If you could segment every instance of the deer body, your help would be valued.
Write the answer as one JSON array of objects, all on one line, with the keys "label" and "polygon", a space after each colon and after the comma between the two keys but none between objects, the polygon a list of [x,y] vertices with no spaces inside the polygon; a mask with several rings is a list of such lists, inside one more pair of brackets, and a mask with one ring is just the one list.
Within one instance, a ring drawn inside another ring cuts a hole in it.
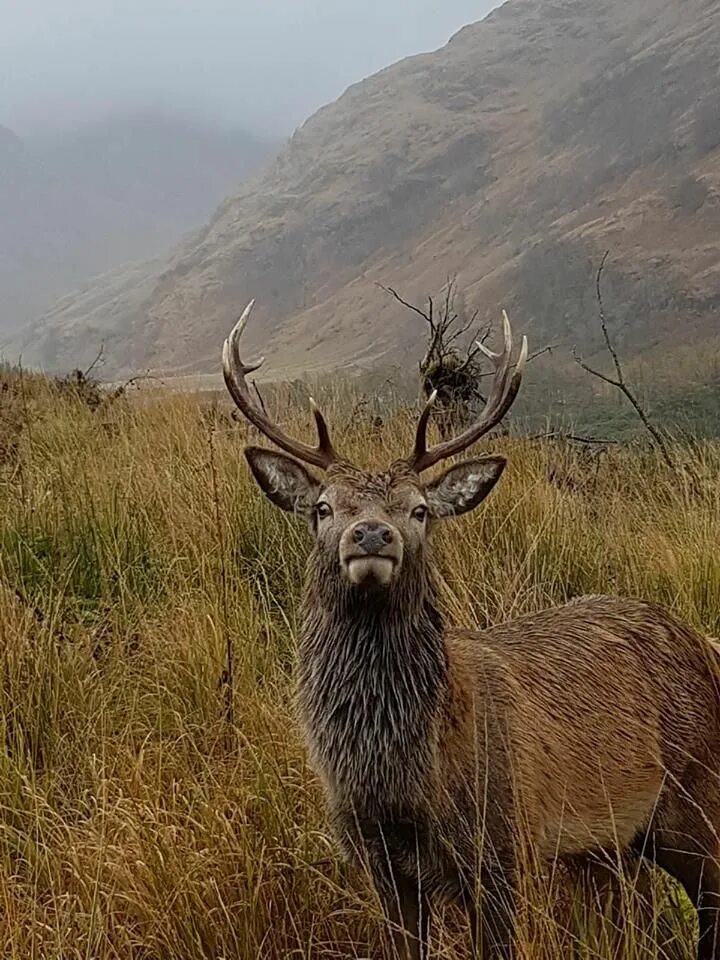
[{"label": "deer body", "polygon": [[432,399],[420,418],[413,454],[382,473],[369,474],[342,460],[333,450],[324,418],[315,410],[320,444],[316,449],[289,438],[251,401],[238,341],[248,310],[224,347],[226,384],[243,413],[285,451],[326,471],[321,481],[295,459],[256,447],[245,450],[252,474],[274,504],[308,519],[315,541],[307,566],[299,660],[299,704],[311,761],[324,784],[331,821],[345,855],[368,866],[394,931],[395,954],[410,960],[425,960],[431,902],[438,898],[458,900],[470,913],[473,928],[496,958],[512,958],[518,873],[524,864],[598,851],[633,849],[662,866],[684,886],[700,918],[699,960],[720,960],[720,851],[714,827],[720,824],[720,658],[716,647],[655,604],[609,597],[586,598],[481,631],[448,629],[441,614],[428,532],[433,522],[474,509],[488,494],[505,468],[502,457],[485,457],[458,463],[427,484],[419,481],[421,471],[462,450],[498,424],[517,393],[527,345],[512,373],[509,324],[505,320],[505,350],[493,356],[497,373],[483,416],[460,436],[427,449],[426,432]]},{"label": "deer body", "polygon": [[[428,593],[414,598],[419,615],[412,619],[379,599],[338,609],[336,596],[328,607],[311,556],[299,664],[300,701],[307,742],[314,767],[324,783],[333,827],[349,860],[365,852],[378,887],[414,900],[418,877],[424,896],[470,902],[483,879],[483,860],[507,882],[513,879],[518,838],[532,846],[531,856],[547,861],[597,850],[647,848],[650,834],[667,849],[687,849],[690,824],[699,849],[718,854],[717,841],[705,817],[712,814],[720,824],[720,797],[715,774],[720,753],[720,671],[709,643],[655,604],[610,597],[590,597],[477,632],[444,628],[430,577],[420,579]],[[692,891],[694,876],[674,871]],[[483,845],[495,850],[485,858]]]},{"label": "deer body", "polygon": [[[655,604],[611,597],[591,597],[502,624],[466,641],[486,639],[505,664],[515,683],[513,702],[508,706],[511,756],[530,840],[544,857],[572,855],[599,848],[627,848],[641,839],[651,822],[683,830],[700,818],[685,795],[700,767],[714,794],[713,772],[720,757],[720,673],[717,660],[707,641]],[[476,648],[470,656],[475,661],[482,656]],[[715,802],[711,814],[720,814],[720,807]]]}]

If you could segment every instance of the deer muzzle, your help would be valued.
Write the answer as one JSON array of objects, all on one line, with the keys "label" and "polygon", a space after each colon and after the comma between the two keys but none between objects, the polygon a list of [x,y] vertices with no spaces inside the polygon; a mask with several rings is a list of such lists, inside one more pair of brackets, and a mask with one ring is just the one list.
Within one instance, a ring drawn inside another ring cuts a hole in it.
[{"label": "deer muzzle", "polygon": [[352,524],[343,534],[340,545],[340,561],[344,572],[351,584],[358,587],[383,587],[389,585],[402,562],[403,552],[402,539],[397,529],[386,521],[365,519]]}]

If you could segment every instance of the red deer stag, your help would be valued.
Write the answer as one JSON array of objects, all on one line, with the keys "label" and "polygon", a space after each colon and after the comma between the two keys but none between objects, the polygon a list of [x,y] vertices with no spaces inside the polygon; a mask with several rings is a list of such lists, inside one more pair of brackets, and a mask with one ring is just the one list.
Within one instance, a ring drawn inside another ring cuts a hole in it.
[{"label": "red deer stag", "polygon": [[[439,605],[436,569],[428,537],[434,522],[473,510],[490,492],[506,467],[502,456],[483,456],[452,465],[429,482],[421,482],[421,473],[470,447],[503,419],[518,391],[528,347],[524,340],[517,364],[512,363],[510,326],[504,317],[504,350],[491,356],[496,374],[482,415],[460,435],[428,448],[426,435],[433,399],[420,415],[412,454],[380,473],[367,473],[337,455],[322,413],[313,405],[319,441],[316,448],[287,436],[252,399],[245,377],[259,366],[242,362],[239,340],[253,304],[249,305],[223,347],[225,385],[247,420],[288,455],[251,446],[244,452],[255,480],[274,505],[308,519],[315,541],[307,566],[299,657],[299,702],[310,759],[324,785],[331,822],[343,852],[367,865],[386,909],[396,952],[409,960],[426,958],[431,901],[454,899],[469,911],[475,936],[495,959],[513,957],[518,871],[528,851],[542,860],[608,850],[634,851],[654,861],[680,882],[699,913],[699,960],[719,960],[720,869],[715,825],[720,823],[720,709],[717,654],[706,639],[653,603],[605,596],[588,597],[480,631],[447,627]],[[323,480],[307,470],[299,460],[325,471]]]}]

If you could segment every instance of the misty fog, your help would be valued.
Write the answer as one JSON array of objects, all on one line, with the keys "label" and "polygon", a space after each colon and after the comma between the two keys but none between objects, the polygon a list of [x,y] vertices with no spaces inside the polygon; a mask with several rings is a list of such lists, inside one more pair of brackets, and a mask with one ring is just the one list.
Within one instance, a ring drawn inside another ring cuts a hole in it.
[{"label": "misty fog", "polygon": [[406,55],[441,46],[458,27],[482,17],[496,4],[487,0],[208,0],[68,0],[0,0],[0,123],[21,135],[71,126],[118,109],[149,107],[182,112],[262,133],[287,134],[319,105],[339,95],[345,86]]},{"label": "misty fog", "polygon": [[68,293],[78,294],[88,279],[130,262],[167,254],[190,231],[208,221],[217,205],[318,107],[340,95],[346,86],[407,55],[439,47],[460,27],[485,15],[494,4],[483,0],[125,0],[0,0],[0,334],[23,327]]}]

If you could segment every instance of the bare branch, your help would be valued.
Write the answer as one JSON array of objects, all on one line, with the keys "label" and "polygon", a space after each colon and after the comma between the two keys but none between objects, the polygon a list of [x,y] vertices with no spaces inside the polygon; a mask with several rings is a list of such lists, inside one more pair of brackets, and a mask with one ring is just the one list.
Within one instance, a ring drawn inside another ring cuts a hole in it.
[{"label": "bare branch", "polygon": [[612,386],[621,390],[623,389],[623,385],[620,381],[613,379],[589,366],[585,363],[577,353],[575,349],[573,349],[573,357],[576,363],[584,370],[593,376],[607,383]]},{"label": "bare branch", "polygon": [[446,292],[444,310],[444,314],[441,321],[444,331],[448,330],[454,321],[455,317],[451,320],[450,317],[454,298],[455,278],[449,278],[446,287]]},{"label": "bare branch", "polygon": [[476,342],[480,343],[485,344],[489,337],[491,333],[491,325],[488,324],[483,332],[480,337],[476,338]]},{"label": "bare branch", "polygon": [[[448,348],[457,340],[470,330],[474,324],[477,315],[477,311],[471,319],[462,324],[454,330],[452,334],[445,340],[445,344]],[[452,323],[459,319],[458,315],[454,313]],[[447,324],[446,330],[449,330],[451,324]]]},{"label": "bare branch", "polygon": [[118,399],[125,394],[126,391],[136,383],[148,380],[157,380],[157,377],[147,372],[144,374],[139,374],[131,377],[112,392],[107,399],[111,402]]},{"label": "bare branch", "polygon": [[97,354],[95,358],[87,369],[83,373],[83,378],[87,379],[97,365],[99,364],[103,357],[104,349],[104,342],[101,342],[101,344]]},{"label": "bare branch", "polygon": [[[474,347],[468,348],[466,358],[458,369],[458,374],[461,374],[465,372],[473,362],[482,349],[477,345]],[[479,374],[478,378],[491,375],[491,373],[489,372],[484,374]]]},{"label": "bare branch", "polygon": [[436,331],[433,318],[433,302],[431,297],[428,298],[429,304],[429,309],[427,314],[420,308],[401,297],[395,289],[385,286],[380,283],[375,284],[382,290],[390,295],[402,305],[422,317],[430,326],[432,331]]},{"label": "bare branch", "polygon": [[531,354],[528,358],[528,363],[538,358],[546,353],[552,354],[553,349],[557,348],[557,344],[549,344],[544,347],[538,350]]},{"label": "bare branch", "polygon": [[616,351],[613,346],[608,332],[601,287],[602,277],[604,270],[610,251],[606,250],[602,258],[597,271],[595,283],[596,287],[596,296],[598,304],[600,324],[607,349],[610,354],[614,364],[617,376],[617,380],[619,384],[625,383],[622,368]]},{"label": "bare branch", "polygon": [[616,388],[625,396],[637,414],[641,422],[657,446],[667,466],[674,469],[675,463],[661,434],[651,422],[647,414],[638,400],[626,383],[622,366],[616,350],[613,345],[608,331],[601,286],[603,273],[609,254],[609,249],[603,256],[596,275],[596,296],[598,304],[600,323],[606,347],[612,359],[616,374],[616,380],[592,368],[582,361],[574,350],[574,358],[581,368],[598,379]]},{"label": "bare branch", "polygon": [[257,381],[253,379],[252,381],[252,385],[257,397],[263,413],[267,416],[268,414],[267,408],[265,404],[264,399],[257,384]]},{"label": "bare branch", "polygon": [[585,437],[567,433],[560,431],[552,431],[554,432],[541,433],[527,436],[522,438],[529,441],[557,439],[587,445],[612,445],[619,444],[621,441],[604,438]]}]

